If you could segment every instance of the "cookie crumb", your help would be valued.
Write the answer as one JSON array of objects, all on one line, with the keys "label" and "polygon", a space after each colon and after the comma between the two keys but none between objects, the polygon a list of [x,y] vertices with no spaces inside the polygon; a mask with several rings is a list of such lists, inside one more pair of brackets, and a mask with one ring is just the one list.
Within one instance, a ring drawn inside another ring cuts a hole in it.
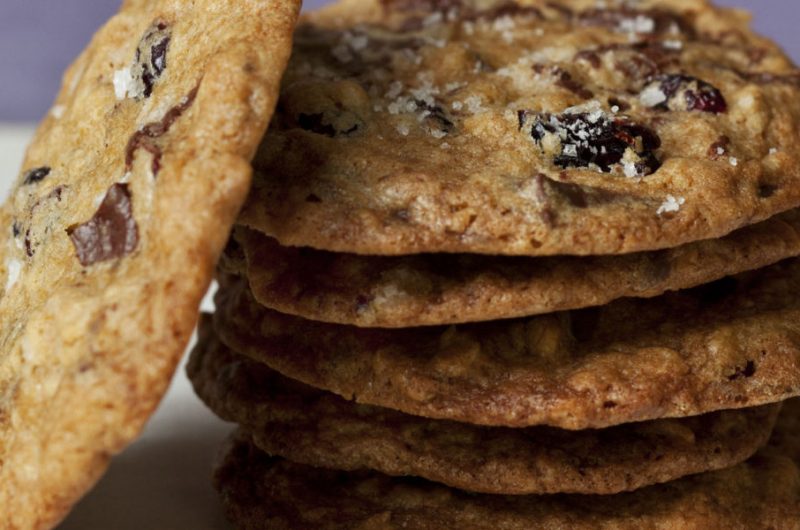
[{"label": "cookie crumb", "polygon": [[680,208],[685,202],[685,198],[681,197],[676,198],[675,196],[671,195],[667,195],[666,199],[659,207],[656,213],[660,216],[665,213],[669,213],[678,212]]}]

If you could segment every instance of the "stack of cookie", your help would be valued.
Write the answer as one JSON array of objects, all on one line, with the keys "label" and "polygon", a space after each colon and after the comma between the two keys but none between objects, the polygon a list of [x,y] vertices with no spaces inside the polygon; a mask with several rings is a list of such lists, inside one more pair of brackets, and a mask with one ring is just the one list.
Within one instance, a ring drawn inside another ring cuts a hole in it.
[{"label": "stack of cookie", "polygon": [[297,32],[276,115],[255,160],[256,179],[218,272],[217,312],[203,319],[188,371],[200,396],[219,416],[239,424],[215,477],[230,516],[242,528],[418,529],[643,528],[798,528],[800,517],[800,403],[791,400],[800,388],[800,260],[800,174],[800,74],[773,44],[750,33],[744,15],[694,1],[599,2],[586,0],[501,3],[451,0],[346,1],[306,17]]}]

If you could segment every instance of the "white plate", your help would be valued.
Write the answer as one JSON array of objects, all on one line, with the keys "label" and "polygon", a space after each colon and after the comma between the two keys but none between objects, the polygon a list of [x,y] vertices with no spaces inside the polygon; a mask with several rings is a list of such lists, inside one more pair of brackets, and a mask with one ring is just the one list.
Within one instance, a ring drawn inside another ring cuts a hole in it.
[{"label": "white plate", "polygon": [[[233,527],[225,522],[217,497],[210,484],[211,466],[219,446],[232,427],[214,417],[195,396],[181,366],[164,401],[147,426],[141,438],[115,459],[106,475],[92,492],[87,495],[58,530],[227,530]],[[5,196],[19,170],[25,146],[34,130],[31,126],[0,126],[0,199]],[[210,308],[210,300],[205,300],[204,307]]]}]

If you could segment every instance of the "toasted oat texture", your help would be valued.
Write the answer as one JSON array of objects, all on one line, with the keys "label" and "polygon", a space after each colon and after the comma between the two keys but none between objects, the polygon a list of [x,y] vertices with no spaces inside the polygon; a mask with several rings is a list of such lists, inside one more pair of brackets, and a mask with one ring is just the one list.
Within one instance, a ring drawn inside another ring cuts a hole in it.
[{"label": "toasted oat texture", "polygon": [[102,473],[110,458],[135,438],[160,399],[194,327],[199,304],[251,180],[250,160],[262,136],[277,98],[279,79],[288,57],[299,2],[278,0],[243,2],[228,0],[128,0],[66,73],[64,85],[49,116],[42,122],[28,151],[20,177],[0,215],[0,530],[51,529]]},{"label": "toasted oat texture", "polygon": [[240,222],[276,238],[281,244],[363,254],[393,255],[428,252],[462,252],[518,255],[613,254],[659,249],[721,236],[800,204],[800,73],[775,44],[750,32],[745,12],[715,8],[704,0],[644,0],[634,3],[610,0],[601,9],[595,0],[527,0],[346,0],[308,16],[296,33],[293,58],[282,85],[280,110],[257,157],[254,187]]},{"label": "toasted oat texture", "polygon": [[495,426],[522,427],[542,424],[568,429],[600,428],[634,421],[698,415],[721,409],[752,407],[800,395],[800,260],[791,260],[765,269],[652,299],[622,299],[605,306],[523,319],[451,326],[392,330],[361,328],[308,321],[281,314],[258,305],[242,280],[223,276],[214,319],[219,336],[232,350],[249,356],[294,379],[365,404],[382,406],[421,416]]},{"label": "toasted oat texture", "polygon": [[317,469],[271,457],[259,451],[241,434],[231,442],[216,471],[215,481],[228,515],[241,530],[315,529],[320,530],[436,530],[448,528],[463,530],[635,530],[645,529],[674,530],[699,529],[754,530],[800,530],[800,404],[795,400],[785,405],[770,445],[748,461],[728,469],[694,476],[628,493],[611,496],[556,495],[552,496],[501,496],[469,494],[413,478],[392,478],[373,472],[350,473]]},{"label": "toasted oat texture", "polygon": [[[761,223],[743,228],[723,238],[691,243],[672,249],[619,256],[580,257],[506,257],[473,255],[431,254],[396,257],[362,256],[279,246],[275,240],[252,230],[239,229],[236,238],[246,254],[246,268],[236,267],[247,277],[254,295],[261,304],[285,313],[321,321],[372,327],[403,327],[470,322],[516,317],[605,304],[622,296],[653,297],[666,291],[691,287],[744,271],[760,268],[800,253],[800,211],[792,210]],[[232,245],[228,262],[235,261],[238,247]]]},{"label": "toasted oat texture", "polygon": [[396,476],[418,476],[465,490],[496,494],[573,493],[611,494],[669,481],[691,474],[728,467],[745,460],[767,442],[780,406],[774,405],[739,411],[726,411],[680,420],[660,420],[629,424],[602,430],[567,431],[545,427],[518,429],[476,426],[443,420],[431,420],[367,405],[359,405],[284,377],[263,365],[235,354],[222,345],[207,326],[189,361],[188,372],[198,394],[223,420],[236,422],[253,434],[255,444],[268,453],[313,466],[347,470],[372,469]]}]

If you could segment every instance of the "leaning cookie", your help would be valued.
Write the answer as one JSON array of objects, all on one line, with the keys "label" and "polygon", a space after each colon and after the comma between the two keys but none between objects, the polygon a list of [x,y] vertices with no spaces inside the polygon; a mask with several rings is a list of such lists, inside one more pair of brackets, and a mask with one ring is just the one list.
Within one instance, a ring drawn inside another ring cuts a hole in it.
[{"label": "leaning cookie", "polygon": [[23,530],[52,528],[103,472],[110,458],[136,437],[163,394],[196,321],[199,302],[210,281],[213,268],[252,179],[249,163],[273,110],[299,4],[291,0],[240,2],[229,0],[128,0],[69,69],[55,105],[36,133],[10,197],[0,210],[0,345],[0,529]]},{"label": "leaning cookie", "polygon": [[235,233],[235,241],[227,247],[223,266],[246,276],[254,295],[261,304],[281,312],[320,321],[370,327],[404,327],[471,322],[517,317],[601,305],[622,297],[649,297],[710,282],[729,275],[760,268],[800,254],[800,211],[792,210],[763,222],[743,228],[723,238],[695,242],[670,249],[618,256],[556,257],[510,257],[461,254],[426,254],[407,256],[363,256],[280,246],[274,239],[241,227]]},{"label": "leaning cookie", "polygon": [[352,473],[318,469],[268,456],[257,449],[243,433],[232,439],[217,468],[215,482],[228,515],[241,530],[292,530],[300,528],[311,530],[438,530],[449,528],[464,530],[638,530],[646,528],[679,529],[800,530],[800,403],[795,399],[785,405],[769,445],[746,462],[725,470],[697,475],[631,492],[610,496],[558,495],[550,496],[505,496],[469,494],[414,478],[392,478],[373,472]]},{"label": "leaning cookie", "polygon": [[222,276],[213,323],[220,339],[232,349],[265,364],[291,378],[365,404],[381,406],[420,416],[486,425],[517,427],[547,425],[568,429],[601,428],[634,421],[698,415],[717,410],[749,407],[776,402],[800,395],[800,303],[800,259],[792,259],[761,270],[726,278],[715,283],[650,299],[621,299],[601,307],[493,322],[401,329],[360,328],[309,321],[272,311],[256,303],[244,279]]},{"label": "leaning cookie", "polygon": [[718,236],[800,205],[800,72],[775,44],[752,33],[744,13],[715,7],[705,0],[644,0],[639,2],[579,0],[477,1],[345,0],[307,16],[296,32],[292,61],[283,82],[280,110],[256,159],[254,187],[239,221],[277,239],[282,244],[361,254],[400,255],[427,252],[451,252],[524,255],[615,254],[660,249]]},{"label": "leaning cookie", "polygon": [[517,429],[477,426],[450,421],[425,419],[378,407],[357,404],[284,377],[269,368],[230,351],[214,335],[210,325],[201,325],[201,336],[186,369],[199,396],[224,420],[235,422],[252,434],[254,443],[267,453],[318,467],[353,470],[372,469],[396,476],[418,476],[467,491],[501,494],[537,494],[560,493],[611,494],[677,479],[683,476],[728,467],[746,460],[768,440],[781,405],[769,405],[759,408],[718,412],[691,418],[634,423],[600,430],[568,431],[544,427]]}]

